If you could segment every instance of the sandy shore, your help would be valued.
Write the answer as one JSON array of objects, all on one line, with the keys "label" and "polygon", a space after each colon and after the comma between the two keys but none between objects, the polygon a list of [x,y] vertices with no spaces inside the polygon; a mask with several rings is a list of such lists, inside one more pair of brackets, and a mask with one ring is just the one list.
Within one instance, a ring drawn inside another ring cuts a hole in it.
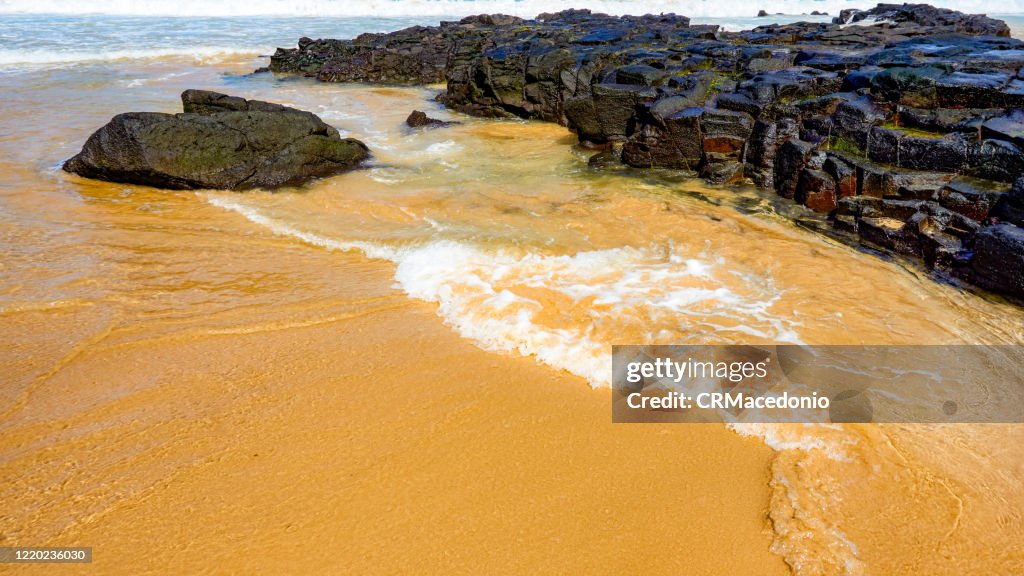
[{"label": "sandy shore", "polygon": [[[35,338],[60,354],[20,367],[18,393],[8,398],[0,432],[0,499],[4,501],[2,543],[93,546],[92,566],[62,566],[56,571],[100,573],[230,572],[463,573],[787,573],[785,563],[769,551],[769,447],[716,426],[612,426],[607,391],[594,391],[580,379],[539,366],[531,359],[506,357],[481,351],[443,325],[429,304],[413,302],[391,287],[390,265],[281,240],[188,194],[154,195],[127,206],[98,202],[99,216],[115,226],[95,229],[91,246],[117,246],[153,275],[188,285],[176,272],[183,261],[218,263],[205,280],[215,284],[227,276],[252,291],[248,300],[195,304],[197,312],[177,317],[137,310],[130,315],[100,314],[104,304],[7,310],[0,334],[11,343],[44,324],[58,329]],[[77,346],[60,348],[63,333],[103,318],[106,326]],[[160,204],[159,215],[137,213],[144,200]],[[98,201],[112,192],[90,183]],[[25,356],[8,350],[4,362]]]}]

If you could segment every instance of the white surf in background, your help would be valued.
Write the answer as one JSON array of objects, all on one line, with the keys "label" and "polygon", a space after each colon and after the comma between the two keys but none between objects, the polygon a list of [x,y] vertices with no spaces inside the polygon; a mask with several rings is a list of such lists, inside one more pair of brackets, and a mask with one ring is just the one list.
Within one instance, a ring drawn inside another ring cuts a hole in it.
[{"label": "white surf in background", "polygon": [[[639,2],[620,0],[584,0],[566,1],[528,0],[370,0],[358,3],[333,0],[227,0],[219,3],[194,0],[89,0],[78,2],[59,0],[0,0],[3,28],[0,32],[0,71],[133,59],[191,57],[204,63],[223,57],[272,54],[276,47],[293,47],[299,37],[328,38],[350,38],[365,32],[387,32],[414,25],[436,25],[439,21],[482,13],[503,13],[526,17],[569,8],[585,8],[614,15],[674,12],[691,17],[695,24],[717,24],[733,32],[766,24],[802,21],[828,22],[844,8],[870,8],[875,2],[855,2],[848,0],[766,0],[760,3],[699,1],[647,0]],[[985,12],[993,8],[1020,16],[1003,16],[1019,38],[1024,32],[1024,0],[1013,0],[996,5],[978,0],[964,2],[936,0],[933,4],[968,12]],[[764,10],[771,15],[756,18],[757,11]],[[811,15],[816,10],[830,15]]]},{"label": "white surf in background", "polygon": [[[871,8],[875,3],[849,0],[760,0],[756,2],[723,2],[715,0],[377,0],[354,2],[343,0],[227,0],[216,2],[200,0],[89,0],[70,2],[64,0],[1,0],[0,13],[100,14],[160,16],[293,16],[348,17],[456,16],[483,13],[503,13],[526,17],[567,8],[586,8],[610,14],[678,13],[693,17],[740,18],[755,16],[758,10],[786,14],[809,14],[814,11],[836,13],[845,8]],[[1024,0],[1011,0],[995,3],[979,0],[933,0],[930,4],[962,11],[983,13],[995,9],[1003,13],[1024,13]]]}]

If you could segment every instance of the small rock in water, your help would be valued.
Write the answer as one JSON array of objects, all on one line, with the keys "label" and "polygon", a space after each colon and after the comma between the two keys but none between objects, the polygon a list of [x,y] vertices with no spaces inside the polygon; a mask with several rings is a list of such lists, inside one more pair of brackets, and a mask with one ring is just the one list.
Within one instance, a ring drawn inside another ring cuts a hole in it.
[{"label": "small rock in water", "polygon": [[453,122],[448,122],[428,117],[423,111],[415,110],[406,118],[406,124],[410,127],[414,128],[425,127],[439,127],[453,124]]}]

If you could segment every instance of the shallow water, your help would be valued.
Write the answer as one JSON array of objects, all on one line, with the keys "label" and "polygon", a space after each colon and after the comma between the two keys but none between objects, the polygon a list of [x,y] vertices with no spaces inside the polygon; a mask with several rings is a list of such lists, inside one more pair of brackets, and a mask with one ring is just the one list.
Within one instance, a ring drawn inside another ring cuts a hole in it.
[{"label": "shallow water", "polygon": [[[1022,310],[936,282],[917,269],[845,246],[795,226],[776,212],[792,208],[758,190],[717,189],[669,172],[592,171],[570,132],[551,124],[473,119],[448,113],[433,104],[434,89],[330,85],[245,73],[264,62],[217,51],[207,54],[54,65],[22,64],[0,75],[0,250],[0,359],[7,372],[0,398],[6,427],[25,424],[18,416],[49,377],[90,349],[130,344],[157,354],[170,340],[188,342],[193,334],[236,333],[342,316],[355,310],[396,305],[380,287],[381,273],[410,298],[430,302],[450,328],[486,351],[530,357],[598,387],[607,386],[612,343],[1020,343],[1024,338]],[[776,449],[769,512],[777,551],[800,574],[1011,572],[1024,561],[1021,489],[1024,485],[1023,430],[1018,426],[747,426],[737,432],[757,436]],[[203,88],[280,102],[313,111],[344,133],[365,140],[375,155],[367,168],[291,191],[236,194],[210,191],[165,193],[132,186],[92,182],[62,173],[58,166],[112,115],[128,110],[178,111],[183,88]],[[334,251],[346,299],[331,300],[331,285],[305,285],[285,273],[260,275],[223,259],[224,247],[254,263],[288,257],[301,269],[306,251]],[[447,128],[410,132],[402,123],[412,108],[461,123]],[[49,418],[74,414],[75,407],[54,403]],[[283,307],[278,299],[282,290],[303,296]]]}]

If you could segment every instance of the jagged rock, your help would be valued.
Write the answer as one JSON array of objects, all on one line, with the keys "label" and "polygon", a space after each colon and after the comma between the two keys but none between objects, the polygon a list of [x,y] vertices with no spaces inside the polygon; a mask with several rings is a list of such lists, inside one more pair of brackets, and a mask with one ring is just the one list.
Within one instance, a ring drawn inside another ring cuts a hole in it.
[{"label": "jagged rock", "polygon": [[711,152],[706,152],[703,157],[699,172],[700,176],[710,183],[715,184],[727,184],[735,182],[742,177],[743,165],[737,161],[730,155]]},{"label": "jagged rock", "polygon": [[726,154],[737,160],[752,132],[753,120],[747,113],[715,109],[704,109],[701,119],[701,135],[704,152]]},{"label": "jagged rock", "polygon": [[967,122],[978,119],[982,121],[1003,112],[999,109],[984,109],[970,108],[952,109],[948,108],[924,109],[902,106],[898,109],[898,119],[900,124],[910,128],[944,134],[955,131],[972,131],[976,134],[979,126],[968,127]]},{"label": "jagged rock", "polygon": [[656,90],[649,87],[619,84],[597,84],[592,87],[590,97],[567,101],[565,111],[569,127],[575,129],[581,139],[597,143],[624,139],[633,133],[636,127],[638,110],[641,105],[655,101],[658,95]]},{"label": "jagged rock", "polygon": [[[1024,42],[1012,38],[1004,21],[919,4],[881,4],[870,10],[843,10],[835,21],[764,25],[736,34],[711,26],[691,26],[688,18],[671,14],[615,17],[579,9],[543,14],[531,21],[505,16],[476,16],[434,27],[415,27],[389,34],[366,34],[349,41],[301,39],[298,49],[277,51],[270,65],[275,72],[300,72],[323,80],[398,83],[448,81],[440,100],[450,108],[478,116],[530,118],[558,122],[574,130],[583,146],[606,149],[590,158],[591,167],[607,168],[618,162],[637,167],[662,167],[696,172],[711,183],[733,183],[745,178],[819,212],[831,212],[834,226],[898,253],[920,256],[931,266],[960,271],[966,261],[963,250],[980,227],[992,221],[1019,222],[1024,214],[1023,182],[1006,194],[1004,185],[1024,175],[1024,111],[1024,50]],[[971,182],[964,175],[997,182]]]},{"label": "jagged rock", "polygon": [[1011,143],[1019,148],[1024,147],[1024,110],[1017,109],[1008,111],[1001,115],[990,118],[981,125],[981,134],[983,138],[992,138],[1006,141]]},{"label": "jagged rock", "polygon": [[870,132],[870,145],[867,155],[873,160],[905,168],[945,172],[961,172],[968,167],[967,162],[970,152],[968,143],[954,135],[949,137],[923,137],[909,136],[898,129],[888,129],[874,126]]},{"label": "jagged rock", "polygon": [[1011,223],[1020,226],[1024,226],[1024,175],[1013,184],[1010,191],[998,200],[993,210],[993,215],[1001,221]]},{"label": "jagged rock", "polygon": [[424,112],[415,109],[406,119],[406,125],[413,128],[428,127],[441,127],[453,124],[453,122],[444,121],[430,117]]},{"label": "jagged rock", "polygon": [[851,140],[862,150],[868,148],[868,136],[873,128],[886,119],[886,114],[867,97],[849,94],[846,98],[837,104],[836,109],[832,116],[832,124],[835,136],[841,136]]},{"label": "jagged rock", "polygon": [[779,147],[789,139],[798,136],[798,125],[790,119],[782,119],[777,122],[770,122],[759,118],[754,124],[747,144],[745,173],[756,185],[766,188],[773,188],[775,184],[775,160]]},{"label": "jagged rock", "polygon": [[797,99],[818,96],[838,91],[841,87],[842,81],[836,73],[823,71],[812,68],[797,67],[784,70],[757,74],[751,79],[740,82],[736,91],[745,95],[754,101],[762,105],[766,105],[783,98]]},{"label": "jagged rock", "polygon": [[588,160],[588,166],[597,169],[603,169],[613,167],[622,167],[621,152],[617,153],[613,150],[605,150],[591,156]]},{"label": "jagged rock", "polygon": [[701,124],[700,120],[704,113],[703,108],[688,108],[661,119],[660,122],[645,124],[623,147],[622,158],[625,163],[635,167],[662,167],[695,170],[703,156]]},{"label": "jagged rock", "polygon": [[858,68],[865,63],[866,57],[857,53],[831,52],[802,50],[795,56],[794,64],[832,72],[845,71]]},{"label": "jagged rock", "polygon": [[970,261],[970,278],[978,285],[994,291],[1024,298],[1024,229],[1010,224],[999,224],[983,228],[976,236],[973,243],[973,251]]},{"label": "jagged rock", "polygon": [[369,155],[367,147],[357,140],[340,138],[338,131],[313,114],[276,104],[234,97],[208,91],[188,90],[181,95],[185,114],[144,113],[119,114],[90,137],[80,153],[64,163],[63,170],[91,178],[174,189],[212,188],[237,190],[298,185],[312,178],[329,176],[354,168]]},{"label": "jagged rock", "polygon": [[838,18],[834,19],[836,24],[856,23],[872,18],[898,23],[913,23],[918,25],[977,35],[1010,36],[1010,30],[1004,21],[992,19],[982,15],[967,15],[948,9],[938,8],[925,4],[879,4],[874,8],[864,11],[853,9],[842,10]]},{"label": "jagged rock", "polygon": [[824,171],[804,168],[801,172],[794,199],[805,206],[816,212],[830,212],[836,208],[837,204],[836,183],[833,177]]},{"label": "jagged rock", "polygon": [[857,228],[860,238],[866,241],[901,254],[917,256],[923,255],[920,240],[913,226],[908,226],[904,220],[885,217],[864,217],[858,220]]},{"label": "jagged rock", "polygon": [[616,83],[622,84],[642,86],[654,86],[659,84],[662,79],[666,77],[666,73],[663,69],[659,69],[643,64],[635,64],[626,66],[619,68],[615,71],[616,77]]},{"label": "jagged rock", "polygon": [[994,187],[989,183],[965,178],[958,178],[943,186],[935,196],[936,201],[943,207],[979,222],[986,222],[992,214],[995,207],[1006,193],[1005,189]]},{"label": "jagged rock", "polygon": [[815,149],[814,145],[795,138],[790,138],[779,148],[775,158],[775,166],[774,181],[776,190],[780,196],[791,199],[795,197],[801,172],[807,164]]},{"label": "jagged rock", "polygon": [[829,153],[823,165],[823,169],[833,180],[835,184],[835,190],[836,200],[851,196],[855,196],[858,192],[857,179],[857,172],[854,166],[847,162],[837,155]]},{"label": "jagged rock", "polygon": [[1021,149],[1009,142],[996,139],[986,139],[972,145],[968,150],[968,154],[966,174],[980,178],[1005,182],[1014,182],[1024,171],[1024,156]]}]

